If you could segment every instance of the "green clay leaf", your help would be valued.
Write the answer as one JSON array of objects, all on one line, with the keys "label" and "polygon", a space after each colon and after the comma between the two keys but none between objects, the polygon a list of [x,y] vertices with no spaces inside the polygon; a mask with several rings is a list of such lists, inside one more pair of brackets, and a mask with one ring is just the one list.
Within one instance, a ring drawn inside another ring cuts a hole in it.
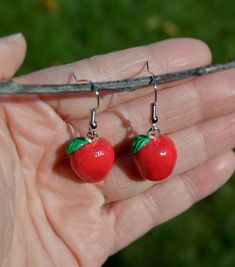
[{"label": "green clay leaf", "polygon": [[66,154],[69,155],[74,152],[76,151],[84,145],[90,142],[86,139],[87,138],[78,137],[73,139],[68,143],[66,150]]},{"label": "green clay leaf", "polygon": [[131,146],[131,153],[134,154],[138,152],[138,151],[142,149],[142,147],[150,141],[150,138],[148,136],[144,135],[137,135],[134,139]]}]

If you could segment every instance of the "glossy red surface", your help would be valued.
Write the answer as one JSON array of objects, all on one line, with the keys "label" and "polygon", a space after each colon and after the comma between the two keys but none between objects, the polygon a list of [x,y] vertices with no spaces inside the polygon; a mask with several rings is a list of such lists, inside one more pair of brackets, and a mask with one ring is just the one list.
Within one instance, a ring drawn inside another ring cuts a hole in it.
[{"label": "glossy red surface", "polygon": [[111,169],[113,164],[115,155],[112,147],[110,143],[106,140],[102,138],[97,139],[99,140],[84,145],[79,149],[70,155],[70,160],[71,166],[75,173],[85,182],[91,183],[95,183],[103,180],[108,173]]},{"label": "glossy red surface", "polygon": [[145,178],[154,181],[159,181],[164,179],[168,177],[172,172],[176,163],[177,155],[176,148],[173,142],[168,136],[160,135],[159,137],[151,139],[148,143],[143,146],[141,150],[134,154],[134,160],[137,167],[141,175]]}]

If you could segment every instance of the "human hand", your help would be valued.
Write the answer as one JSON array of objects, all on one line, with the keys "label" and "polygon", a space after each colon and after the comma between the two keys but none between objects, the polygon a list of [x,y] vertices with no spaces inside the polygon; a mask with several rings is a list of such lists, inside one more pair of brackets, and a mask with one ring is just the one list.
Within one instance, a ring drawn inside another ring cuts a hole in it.
[{"label": "human hand", "polygon": [[[98,267],[111,255],[123,248],[155,226],[163,223],[181,213],[225,183],[235,169],[235,156],[231,150],[235,145],[235,69],[161,86],[158,97],[159,115],[159,126],[162,132],[169,135],[175,142],[178,152],[178,158],[175,170],[170,179],[159,184],[141,179],[134,166],[128,151],[133,132],[144,133],[148,127],[149,104],[153,98],[152,88],[141,89],[134,92],[122,92],[110,94],[101,94],[101,105],[97,118],[99,135],[105,137],[114,145],[116,152],[116,163],[105,181],[95,185],[80,182],[70,167],[64,151],[67,141],[72,138],[70,125],[83,136],[86,132],[89,109],[96,105],[96,98],[91,94],[23,96],[1,96],[0,181],[0,234],[1,240],[0,261],[4,267],[20,266],[71,266]],[[127,78],[136,74],[148,59],[152,71],[157,74],[176,71],[208,64],[211,60],[210,52],[206,45],[199,41],[190,39],[173,39],[146,46],[134,48],[84,60],[71,64],[42,70],[17,78],[16,82],[33,84],[58,83],[67,83],[73,70],[82,79],[100,81]],[[0,40],[0,79],[10,79],[24,58],[25,43],[21,35],[10,40]],[[144,69],[140,75],[147,75]]]}]

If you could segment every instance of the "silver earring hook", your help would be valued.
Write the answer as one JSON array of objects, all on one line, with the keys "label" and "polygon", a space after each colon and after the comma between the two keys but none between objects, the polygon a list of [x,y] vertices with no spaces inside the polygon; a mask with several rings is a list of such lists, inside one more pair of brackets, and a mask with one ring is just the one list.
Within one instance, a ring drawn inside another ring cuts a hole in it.
[{"label": "silver earring hook", "polygon": [[73,77],[76,82],[89,82],[91,89],[91,91],[95,91],[96,96],[97,100],[97,104],[96,108],[93,109],[98,109],[100,105],[100,100],[98,87],[97,86],[93,81],[85,79],[78,79],[76,74],[73,70],[72,75]]},{"label": "silver earring hook", "polygon": [[91,91],[95,93],[97,101],[97,106],[91,109],[90,110],[90,114],[89,127],[87,135],[87,139],[91,142],[97,140],[98,136],[98,135],[95,129],[97,128],[96,116],[96,112],[100,105],[100,99],[99,90],[97,86],[93,81],[85,79],[78,79],[77,76],[73,70],[72,75],[76,82],[88,82],[90,85]]},{"label": "silver earring hook", "polygon": [[90,114],[89,129],[87,134],[87,138],[92,141],[96,140],[98,137],[98,135],[95,129],[97,128],[96,116],[96,112],[100,105],[100,100],[98,87],[96,86],[94,82],[90,81],[91,91],[95,91],[96,98],[97,100],[97,104],[95,108],[90,109]]},{"label": "silver earring hook", "polygon": [[95,109],[98,109],[100,105],[100,100],[98,87],[96,85],[93,81],[85,79],[80,79],[80,81],[77,77],[76,73],[73,70],[72,75],[73,77],[76,82],[89,82],[91,89],[91,91],[95,91],[96,96],[97,100],[97,105]]},{"label": "silver earring hook", "polygon": [[154,85],[154,103],[153,101],[150,105],[150,117],[149,119],[151,124],[151,128],[148,131],[148,135],[150,138],[154,138],[158,137],[160,133],[160,129],[156,126],[157,121],[158,123],[157,108],[157,101],[158,91],[157,82],[155,74],[151,71],[150,72],[149,63],[147,60],[146,64],[148,73],[152,74],[151,75],[151,79],[150,84],[153,85]]}]

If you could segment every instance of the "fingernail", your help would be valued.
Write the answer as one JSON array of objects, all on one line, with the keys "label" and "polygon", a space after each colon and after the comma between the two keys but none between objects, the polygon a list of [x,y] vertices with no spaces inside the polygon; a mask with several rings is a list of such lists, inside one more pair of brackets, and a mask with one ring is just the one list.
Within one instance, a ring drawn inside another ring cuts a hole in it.
[{"label": "fingernail", "polygon": [[17,33],[13,34],[6,36],[0,38],[0,41],[13,41],[17,39],[21,36],[22,36],[22,33]]}]

